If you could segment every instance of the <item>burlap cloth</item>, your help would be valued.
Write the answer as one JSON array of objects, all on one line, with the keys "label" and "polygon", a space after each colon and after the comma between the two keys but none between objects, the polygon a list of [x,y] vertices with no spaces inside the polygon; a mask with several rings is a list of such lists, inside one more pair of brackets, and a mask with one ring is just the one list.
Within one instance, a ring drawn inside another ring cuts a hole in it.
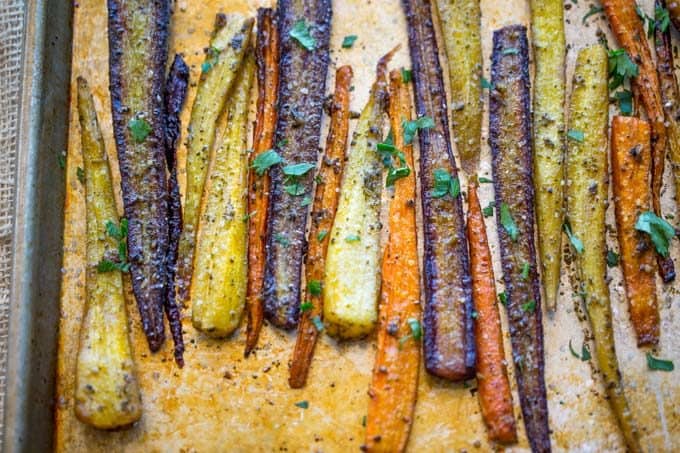
[{"label": "burlap cloth", "polygon": [[3,444],[3,428],[6,380],[7,343],[10,297],[10,290],[15,194],[16,158],[18,144],[19,108],[21,85],[23,44],[24,40],[24,0],[0,0],[0,452]]}]

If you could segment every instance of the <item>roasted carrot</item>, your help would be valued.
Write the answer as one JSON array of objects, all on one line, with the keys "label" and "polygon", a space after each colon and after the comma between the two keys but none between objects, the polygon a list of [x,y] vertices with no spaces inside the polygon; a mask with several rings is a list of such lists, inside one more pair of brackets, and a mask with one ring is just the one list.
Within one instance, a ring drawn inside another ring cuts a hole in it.
[{"label": "roasted carrot", "polygon": [[607,137],[609,101],[607,84],[608,72],[607,52],[603,46],[595,45],[580,50],[576,63],[569,113],[569,135],[566,157],[566,201],[570,230],[570,239],[575,252],[575,261],[579,284],[579,289],[591,326],[597,364],[612,410],[618,421],[623,436],[630,451],[640,451],[638,433],[624,391],[615,346],[609,289],[607,283],[605,215],[608,201]]},{"label": "roasted carrot", "polygon": [[[661,203],[660,199],[667,142],[666,129],[659,82],[654,62],[652,58],[642,20],[638,15],[635,0],[601,0],[616,38],[628,54],[630,58],[638,66],[638,75],[632,79],[633,84],[639,93],[652,129],[651,144],[652,148],[651,165],[651,197],[653,209],[657,216],[661,217]],[[674,264],[670,257],[657,256],[659,272],[664,282],[667,283],[674,280],[675,276]]]},{"label": "roasted carrot", "polygon": [[496,204],[499,208],[496,215],[498,229],[509,326],[520,402],[527,434],[532,450],[536,452],[550,451],[550,443],[547,401],[544,374],[544,354],[541,297],[537,270],[534,237],[534,200],[531,131],[529,59],[526,28],[518,25],[504,27],[494,32],[491,72],[491,82],[495,88],[490,93],[489,116],[489,142],[491,149]]},{"label": "roasted carrot", "polygon": [[467,237],[470,248],[470,258],[473,298],[476,313],[475,336],[477,355],[476,363],[478,386],[478,395],[483,419],[488,429],[490,439],[497,442],[514,443],[517,439],[516,425],[513,410],[511,388],[508,380],[499,312],[491,256],[483,217],[477,193],[477,182],[470,182],[468,189]]},{"label": "roasted carrot", "polygon": [[331,121],[324,157],[323,155],[312,211],[312,219],[309,235],[309,247],[306,259],[306,274],[307,289],[302,291],[304,304],[298,329],[297,338],[290,369],[289,384],[291,388],[301,388],[305,385],[319,331],[314,321],[321,318],[323,311],[322,289],[326,254],[329,238],[339,199],[339,188],[343,173],[348,136],[350,111],[349,107],[351,82],[353,75],[351,66],[341,66],[336,73],[336,84],[334,97],[331,106]]},{"label": "roasted carrot", "polygon": [[415,203],[416,197],[416,188],[412,146],[405,144],[403,138],[403,121],[410,119],[411,105],[409,89],[403,81],[399,71],[391,71],[390,76],[390,101],[389,112],[395,147],[403,152],[405,163],[411,170],[407,176],[395,182],[394,195],[389,207],[389,237],[384,253],[382,268],[382,284],[379,317],[378,343],[370,390],[365,442],[367,451],[400,452],[405,450],[413,420],[413,414],[416,402],[420,354],[420,291]]},{"label": "roasted carrot", "polygon": [[[674,176],[676,194],[680,194],[680,92],[674,70],[675,67],[671,40],[670,27],[657,20],[655,24],[655,45],[657,60],[657,70],[659,78],[662,102],[665,115],[669,157]],[[655,6],[657,10],[665,7],[665,1],[657,0]],[[672,0],[676,5],[680,5],[678,1]]]},{"label": "roasted carrot", "polygon": [[650,193],[647,189],[648,173],[650,165],[650,128],[648,122],[632,117],[624,117],[616,116],[612,122],[612,141],[611,154],[613,185],[617,229],[623,272],[631,319],[639,346],[657,344],[659,336],[659,318],[654,271],[654,249],[647,235],[634,229],[639,215],[649,209]]},{"label": "roasted carrot", "polygon": [[277,114],[276,103],[279,74],[279,51],[278,44],[279,38],[275,11],[270,8],[259,8],[257,18],[257,37],[255,47],[255,54],[257,70],[258,99],[252,152],[250,162],[248,193],[248,213],[249,217],[248,240],[247,333],[245,345],[246,358],[256,345],[263,322],[264,314],[262,293],[265,261],[265,239],[270,180],[268,173],[258,174],[253,168],[254,160],[262,153],[273,148]]},{"label": "roasted carrot", "polygon": [[[456,164],[450,140],[447,102],[435,31],[433,26],[430,1],[420,0],[402,0],[402,6],[406,14],[410,51],[413,69],[416,111],[419,118],[430,117],[434,127],[419,131],[421,198],[423,216],[424,282],[425,301],[423,319],[424,358],[426,370],[431,374],[449,380],[460,381],[474,376],[475,354],[473,332],[471,282],[469,272],[469,260],[465,232],[465,223]],[[434,190],[448,184],[449,191]]]}]

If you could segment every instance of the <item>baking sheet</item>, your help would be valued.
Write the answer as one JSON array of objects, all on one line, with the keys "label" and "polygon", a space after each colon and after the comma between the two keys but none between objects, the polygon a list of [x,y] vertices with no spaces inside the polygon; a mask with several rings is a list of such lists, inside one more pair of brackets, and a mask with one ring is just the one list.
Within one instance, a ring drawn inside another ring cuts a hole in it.
[{"label": "baking sheet", "polygon": [[[217,451],[352,451],[364,443],[362,420],[367,411],[368,387],[375,349],[374,339],[340,344],[324,336],[318,346],[306,389],[289,390],[287,365],[295,338],[265,325],[255,357],[243,360],[244,326],[226,341],[215,341],[198,334],[191,325],[189,310],[184,315],[187,366],[180,370],[174,364],[169,340],[159,353],[150,356],[141,331],[138,314],[132,298],[128,298],[133,343],[143,398],[144,414],[140,422],[125,432],[99,432],[76,421],[73,410],[73,389],[78,337],[84,298],[84,243],[76,238],[84,236],[84,193],[75,173],[80,161],[79,124],[72,104],[64,236],[65,240],[56,411],[56,448],[60,451]],[[571,291],[570,271],[565,263],[558,310],[553,316],[544,315],[547,387],[553,448],[557,451],[624,451],[622,440],[593,364],[575,359],[569,351],[569,341],[578,348],[589,333],[578,297]],[[680,381],[676,373],[648,372],[643,351],[636,347],[624,297],[619,268],[609,270],[617,349],[629,400],[642,433],[642,444],[651,451],[671,451],[680,441]],[[334,2],[331,65],[327,89],[330,93],[335,66],[351,63],[355,72],[352,110],[359,111],[367,98],[377,59],[398,43],[403,45],[390,66],[410,66],[405,21],[399,0],[347,0]],[[480,414],[474,382],[452,384],[421,374],[418,402],[408,450],[447,451],[485,451],[491,449]],[[87,77],[92,87],[109,154],[115,162],[109,99],[105,0],[81,1],[74,10],[72,94],[78,74]],[[178,0],[173,17],[171,51],[182,52],[192,69],[192,81],[196,81],[216,12],[239,12],[253,15],[257,7],[271,4],[266,1]],[[611,46],[616,47],[601,13],[581,23],[592,2],[565,1],[569,80],[577,48],[596,42],[598,29],[607,32]],[[488,75],[492,30],[504,25],[529,22],[528,2],[521,0],[481,0],[485,71]],[[680,341],[672,335],[680,328],[680,319],[672,312],[679,310],[679,283],[660,292],[661,340],[657,355],[680,362]],[[528,451],[512,370],[509,366],[521,441],[507,451]],[[494,256],[499,293],[502,289],[495,223],[492,217],[486,220]],[[664,211],[676,214],[671,176],[667,171],[664,188]],[[491,176],[490,159],[484,130],[481,175]],[[609,248],[616,249],[612,206],[607,220]],[[352,49],[341,49],[342,38],[357,33],[358,39]],[[492,185],[482,185],[480,195],[483,206],[492,198]],[[185,129],[195,89],[191,86],[182,120]],[[511,357],[505,313],[502,313],[506,342],[506,357]],[[645,0],[638,3],[653,16],[653,1]],[[294,405],[304,399],[310,403],[306,410]],[[673,256],[679,265],[677,245],[673,246]],[[186,151],[183,145],[179,149],[181,163]]]}]

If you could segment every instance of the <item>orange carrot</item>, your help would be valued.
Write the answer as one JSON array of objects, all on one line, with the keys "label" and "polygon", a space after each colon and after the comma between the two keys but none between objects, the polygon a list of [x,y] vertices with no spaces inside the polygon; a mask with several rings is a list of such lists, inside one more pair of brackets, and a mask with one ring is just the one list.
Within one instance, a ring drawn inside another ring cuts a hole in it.
[{"label": "orange carrot", "polygon": [[650,196],[647,183],[650,164],[650,127],[647,121],[632,117],[616,116],[612,122],[611,159],[616,220],[623,272],[631,319],[637,338],[638,346],[656,344],[659,336],[659,317],[656,295],[654,249],[647,235],[634,229],[639,213],[649,210]]},{"label": "orange carrot", "polygon": [[[651,162],[652,166],[651,191],[652,207],[657,216],[661,217],[661,205],[660,198],[664,169],[664,161],[666,152],[667,138],[659,81],[656,70],[656,66],[652,58],[643,24],[636,10],[636,2],[632,0],[601,0],[616,38],[626,51],[631,60],[638,66],[638,75],[632,79],[635,90],[640,96],[652,129],[652,151]],[[674,265],[672,259],[658,256],[659,272],[665,284],[675,279]]]},{"label": "orange carrot", "polygon": [[420,337],[422,333],[420,322],[420,290],[415,209],[416,187],[413,163],[412,146],[404,144],[402,122],[410,118],[411,104],[408,86],[403,83],[401,73],[393,70],[390,75],[391,97],[389,111],[395,147],[403,152],[405,161],[411,170],[409,175],[396,181],[394,195],[389,211],[389,239],[385,249],[382,267],[382,285],[379,318],[378,344],[372,379],[367,419],[365,445],[367,451],[401,452],[405,450],[411,428],[416,400],[420,357]]},{"label": "orange carrot", "polygon": [[320,182],[317,186],[312,211],[312,220],[309,236],[309,245],[306,261],[306,277],[307,287],[301,308],[301,316],[296,343],[290,368],[289,384],[291,388],[300,388],[305,385],[319,331],[317,327],[323,310],[321,283],[323,279],[326,255],[331,229],[337,208],[348,137],[349,121],[349,107],[351,84],[353,73],[350,66],[341,66],[336,73],[336,87],[331,110],[331,121],[326,148],[319,174]]},{"label": "orange carrot", "polygon": [[[257,343],[264,317],[262,292],[265,261],[265,234],[269,196],[269,174],[259,176],[251,167],[249,175],[248,206],[249,219],[248,238],[248,266],[247,311],[248,317],[245,356],[249,355]],[[258,27],[256,49],[258,96],[253,148],[251,163],[260,153],[273,148],[277,116],[276,103],[279,74],[279,62],[278,30],[276,22],[276,12],[268,8],[258,9]]]},{"label": "orange carrot", "polygon": [[477,369],[478,393],[482,416],[488,429],[490,439],[497,442],[512,443],[518,441],[510,386],[507,374],[502,335],[491,256],[482,213],[477,193],[477,182],[470,182],[468,192],[467,236],[470,249],[470,258],[473,298],[476,313],[475,334],[477,353]]}]

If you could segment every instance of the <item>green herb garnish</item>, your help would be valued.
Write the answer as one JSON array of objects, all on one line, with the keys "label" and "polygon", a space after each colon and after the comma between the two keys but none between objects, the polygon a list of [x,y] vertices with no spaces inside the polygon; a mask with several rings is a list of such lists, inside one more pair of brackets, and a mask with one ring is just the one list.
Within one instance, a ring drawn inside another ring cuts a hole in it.
[{"label": "green herb garnish", "polygon": [[303,400],[303,401],[296,402],[295,405],[296,406],[303,409],[308,409],[309,405],[308,401],[307,400]]},{"label": "green herb garnish", "polygon": [[304,48],[309,51],[313,51],[316,46],[316,42],[315,38],[311,36],[310,27],[306,23],[304,19],[299,19],[294,25],[289,34],[293,38]]},{"label": "green herb garnish", "polygon": [[520,52],[519,51],[518,49],[513,47],[514,48],[509,48],[505,49],[502,51],[502,55],[516,55]]},{"label": "green herb garnish", "polygon": [[324,240],[328,233],[328,231],[326,230],[321,230],[317,235],[317,240],[320,242]]},{"label": "green herb garnish", "polygon": [[500,216],[501,224],[513,242],[517,241],[519,234],[519,230],[510,212],[509,208],[507,204],[503,202],[500,207]]},{"label": "green herb garnish", "polygon": [[128,128],[133,139],[137,143],[143,143],[150,133],[151,133],[152,129],[150,125],[146,120],[147,119],[137,117],[130,120],[128,124]]},{"label": "green herb garnish", "polygon": [[127,260],[127,244],[128,222],[126,218],[122,218],[118,226],[113,221],[107,221],[105,224],[105,230],[107,235],[117,241],[117,250],[118,254],[117,261],[113,261],[104,257],[97,265],[97,271],[101,273],[109,272],[117,270],[125,273],[129,272],[130,264]]},{"label": "green herb garnish", "polygon": [[324,325],[319,316],[313,316],[311,320],[314,325],[314,326],[318,332],[320,332],[324,330]]},{"label": "green herb garnish", "polygon": [[572,355],[573,356],[578,359],[585,362],[591,359],[591,354],[585,342],[582,345],[581,353],[580,355],[573,349],[571,338],[569,341],[569,348]]},{"label": "green herb garnish", "polygon": [[360,241],[360,236],[357,234],[350,234],[345,237],[345,241],[348,242],[356,242]]},{"label": "green herb garnish", "polygon": [[280,233],[276,233],[274,236],[274,240],[278,243],[284,247],[288,247],[290,245],[290,241],[284,234]]},{"label": "green herb garnish", "polygon": [[528,262],[524,262],[522,268],[521,274],[521,278],[526,281],[527,280],[528,280],[530,270],[530,266]]},{"label": "green herb garnish", "polygon": [[349,35],[345,36],[342,42],[342,48],[351,48],[357,39],[359,37],[356,35]]},{"label": "green herb garnish", "polygon": [[635,229],[646,233],[649,235],[653,243],[658,254],[663,257],[667,257],[669,252],[668,248],[671,240],[675,235],[675,228],[663,219],[657,216],[652,211],[647,211],[640,214],[635,225]]},{"label": "green herb garnish", "polygon": [[307,284],[307,288],[310,294],[314,296],[320,296],[322,293],[322,285],[320,281],[316,280],[310,280]]},{"label": "green herb garnish", "polygon": [[563,225],[563,229],[567,235],[573,247],[579,255],[584,252],[584,246],[582,241],[577,237],[573,233],[568,219]]},{"label": "green herb garnish", "polygon": [[403,129],[403,133],[404,143],[408,145],[412,143],[418,130],[434,128],[435,126],[434,120],[428,116],[424,116],[412,121],[404,121],[402,125]]},{"label": "green herb garnish", "polygon": [[626,80],[637,76],[639,72],[638,66],[632,61],[624,49],[618,49],[614,50],[610,50],[608,55],[609,75],[610,79],[609,88],[612,90],[624,84]]},{"label": "green herb garnish", "polygon": [[480,80],[481,87],[484,89],[494,90],[495,88],[494,84],[493,84],[486,79],[485,77],[481,77]]},{"label": "green herb garnish", "polygon": [[525,312],[534,312],[536,308],[536,304],[535,300],[529,300],[529,301],[521,305],[521,309]]},{"label": "green herb garnish", "polygon": [[481,183],[493,183],[493,180],[485,177],[478,177],[478,182]]},{"label": "green herb garnish", "polygon": [[502,292],[498,294],[498,296],[499,300],[502,305],[507,306],[507,296],[505,292]]},{"label": "green herb garnish", "polygon": [[411,82],[412,78],[412,71],[409,69],[401,68],[401,72],[402,80],[403,83],[407,83]]},{"label": "green herb garnish", "polygon": [[670,372],[674,371],[674,365],[673,361],[656,358],[648,352],[646,354],[648,369],[652,370],[656,370]]},{"label": "green herb garnish", "polygon": [[443,197],[447,194],[450,194],[454,198],[459,196],[460,192],[460,183],[458,178],[452,177],[446,169],[439,168],[434,170],[433,174],[434,178],[434,188],[429,194],[434,198],[439,198]]},{"label": "green herb garnish", "polygon": [[487,218],[493,216],[494,206],[495,208],[495,203],[493,200],[489,202],[487,206],[482,209],[482,212],[485,218]]},{"label": "green herb garnish", "polygon": [[619,104],[619,108],[622,115],[628,116],[633,113],[633,98],[631,90],[622,90],[615,93],[614,92],[614,96],[617,100]]},{"label": "green herb garnish", "polygon": [[613,267],[617,266],[619,263],[619,255],[611,250],[607,250],[607,254],[606,259],[608,267],[612,268]]},{"label": "green herb garnish", "polygon": [[262,176],[269,168],[282,162],[283,162],[283,159],[275,150],[271,149],[262,152],[254,158],[251,166],[255,171],[258,176]]},{"label": "green herb garnish", "polygon": [[300,305],[300,311],[303,312],[309,311],[312,310],[313,306],[313,305],[310,301],[306,301]]},{"label": "green herb garnish", "polygon": [[582,20],[582,24],[585,24],[587,19],[592,16],[596,14],[600,13],[604,11],[604,7],[597,7],[593,5],[591,5],[590,9],[584,16]]},{"label": "green herb garnish", "polygon": [[575,130],[570,129],[567,133],[567,137],[580,143],[584,143],[585,135],[583,131]]}]

